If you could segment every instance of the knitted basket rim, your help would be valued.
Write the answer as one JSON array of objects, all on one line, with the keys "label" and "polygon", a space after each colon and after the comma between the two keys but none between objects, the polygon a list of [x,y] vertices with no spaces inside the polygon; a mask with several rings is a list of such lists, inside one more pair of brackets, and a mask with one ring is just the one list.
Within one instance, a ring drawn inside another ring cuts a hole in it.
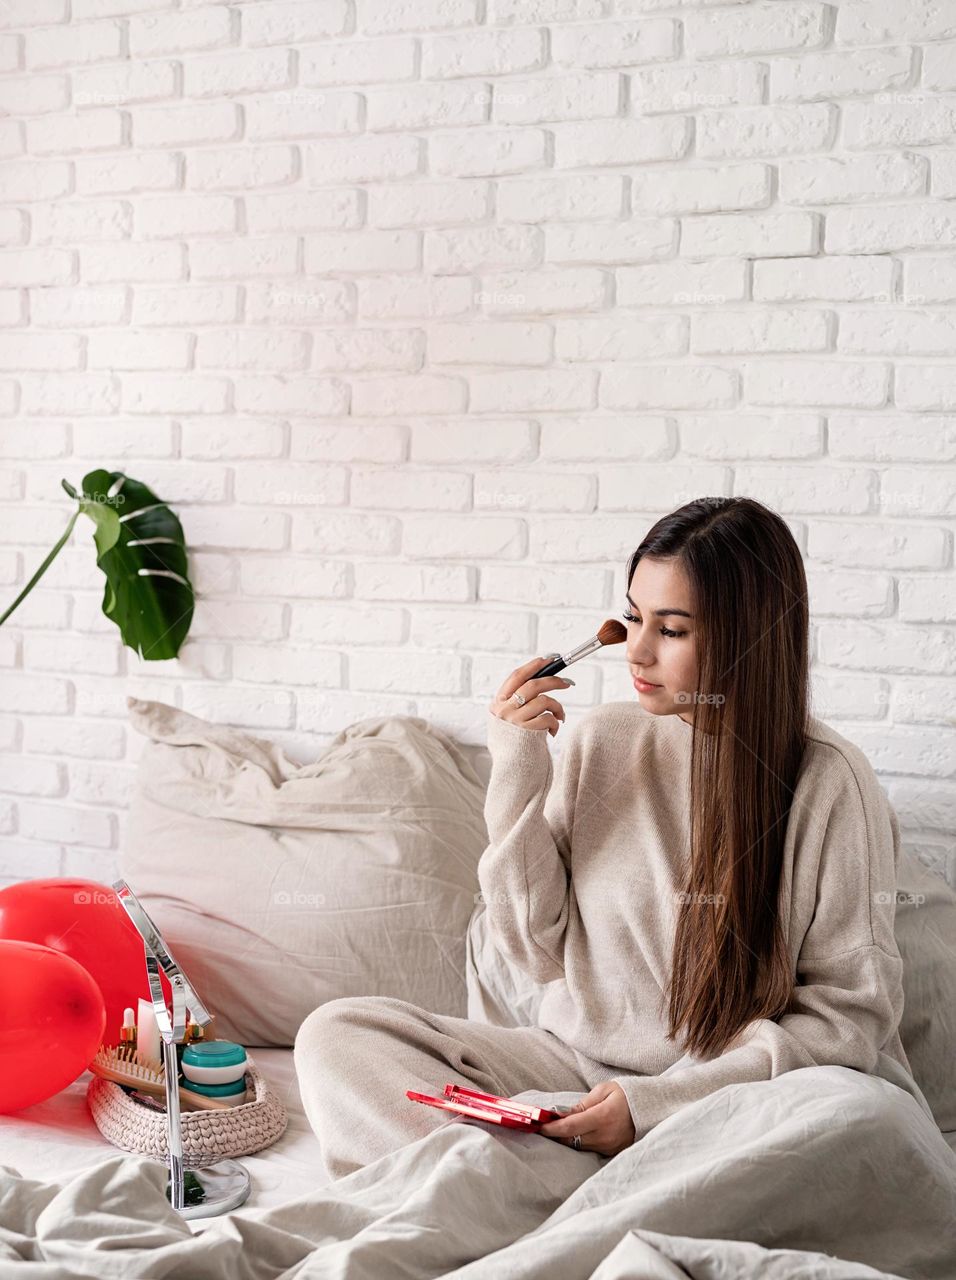
[{"label": "knitted basket rim", "polygon": [[[248,1055],[246,1079],[248,1089],[254,1090],[254,1099],[227,1109],[206,1109],[181,1112],[181,1131],[184,1167],[200,1168],[226,1158],[250,1154],[273,1144],[287,1128],[288,1118],[285,1106]],[[105,1138],[120,1149],[169,1161],[166,1115],[135,1100],[117,1083],[95,1075],[87,1087],[87,1101],[95,1123]]]}]

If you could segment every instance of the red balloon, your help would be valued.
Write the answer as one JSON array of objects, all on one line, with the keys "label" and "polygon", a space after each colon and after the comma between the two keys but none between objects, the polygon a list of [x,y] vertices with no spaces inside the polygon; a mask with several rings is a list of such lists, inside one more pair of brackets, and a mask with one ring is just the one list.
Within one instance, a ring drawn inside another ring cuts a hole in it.
[{"label": "red balloon", "polygon": [[[97,983],[105,1002],[106,1018],[103,1044],[117,1045],[125,1007],[131,1007],[136,1015],[139,997],[150,999],[144,944],[111,886],[83,879],[51,878],[22,881],[0,890],[0,939],[32,942],[62,953],[82,965]],[[161,975],[164,994],[170,1003],[170,990],[167,980]]]},{"label": "red balloon", "polygon": [[106,1011],[101,991],[91,976],[78,962],[55,950],[28,942],[0,940],[0,1114],[15,1111],[47,1099],[70,1084],[84,1071],[101,1043],[106,1020]]}]

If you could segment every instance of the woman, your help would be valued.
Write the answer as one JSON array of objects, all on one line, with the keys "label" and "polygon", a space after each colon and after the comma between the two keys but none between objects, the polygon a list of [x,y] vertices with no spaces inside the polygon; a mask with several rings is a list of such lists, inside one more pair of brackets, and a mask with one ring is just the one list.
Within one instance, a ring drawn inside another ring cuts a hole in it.
[{"label": "woman", "polygon": [[320,1054],[323,1078],[304,1101],[333,1179],[449,1121],[439,1112],[402,1103],[406,1087],[432,1093],[449,1080],[508,1097],[530,1089],[586,1092],[571,1112],[541,1129],[545,1136],[608,1157],[620,1152],[677,1110],[729,1084],[766,1080],[799,1067],[835,1064],[882,1076],[910,1092],[929,1115],[897,1033],[903,1006],[902,963],[893,932],[899,833],[895,814],[861,750],[809,714],[807,585],[799,550],[784,520],[753,499],[696,499],[656,522],[627,566],[625,655],[639,701],[607,703],[586,713],[569,736],[555,785],[547,739],[559,732],[566,713],[552,693],[570,683],[562,677],[532,678],[547,657],[536,657],[508,675],[489,708],[487,740],[493,763],[484,810],[490,842],[477,867],[489,928],[499,954],[542,987],[534,1026],[507,1027],[429,1013],[401,1000],[373,997],[332,1001],[310,1015],[299,1034],[295,1054]]}]

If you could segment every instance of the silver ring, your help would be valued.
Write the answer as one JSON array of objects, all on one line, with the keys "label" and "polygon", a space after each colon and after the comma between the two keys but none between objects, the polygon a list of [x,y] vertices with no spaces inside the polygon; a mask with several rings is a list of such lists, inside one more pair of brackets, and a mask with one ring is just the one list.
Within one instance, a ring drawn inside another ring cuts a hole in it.
[{"label": "silver ring", "polygon": [[572,1136],[570,1146],[577,1151],[581,1151],[581,1136],[576,1134]]},{"label": "silver ring", "polygon": [[521,693],[517,691],[511,696],[511,700],[516,701],[516,705],[520,707],[521,706],[525,705],[526,699],[520,694]]}]

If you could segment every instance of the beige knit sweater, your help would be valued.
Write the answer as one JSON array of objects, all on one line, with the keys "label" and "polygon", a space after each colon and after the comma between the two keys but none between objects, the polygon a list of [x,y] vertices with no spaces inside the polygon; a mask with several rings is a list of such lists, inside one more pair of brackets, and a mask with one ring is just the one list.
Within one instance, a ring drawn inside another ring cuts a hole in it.
[{"label": "beige knit sweater", "polygon": [[797,1068],[834,1063],[891,1079],[928,1108],[912,1078],[898,1032],[903,1005],[902,962],[893,931],[899,846],[897,817],[863,752],[835,731],[814,718],[786,830],[780,904],[798,992],[797,1010],[776,1020],[754,1019],[719,1056],[709,1060],[682,1053],[680,1038],[670,1042],[656,1008],[669,975],[683,865],[689,854],[690,725],[677,716],[653,716],[636,703],[614,702],[591,710],[575,721],[571,712],[555,770],[547,733],[518,727],[487,712],[487,744],[493,761],[484,811],[490,840],[477,871],[498,950],[545,988],[537,1022],[572,1047],[612,1068],[629,1101],[637,1139],[682,1107],[728,1084],[765,1080]]}]

